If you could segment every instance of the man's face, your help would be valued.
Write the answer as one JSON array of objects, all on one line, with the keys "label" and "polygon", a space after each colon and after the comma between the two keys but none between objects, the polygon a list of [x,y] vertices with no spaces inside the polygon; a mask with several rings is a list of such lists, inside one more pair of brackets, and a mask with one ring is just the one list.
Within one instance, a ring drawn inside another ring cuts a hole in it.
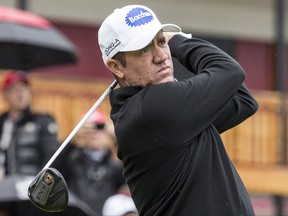
[{"label": "man's face", "polygon": [[112,146],[114,141],[112,136],[107,132],[106,128],[100,129],[96,129],[95,126],[95,122],[89,121],[89,120],[84,123],[84,124],[79,131],[76,136],[78,145],[89,148],[99,150],[101,150],[109,148]]},{"label": "man's face", "polygon": [[20,111],[29,107],[31,98],[31,94],[30,89],[28,85],[21,82],[18,82],[14,84],[11,86],[7,88],[9,89],[4,90],[4,97],[8,104],[10,109],[14,111]]},{"label": "man's face", "polygon": [[173,64],[171,55],[170,50],[165,37],[162,31],[160,31],[149,45],[142,49],[137,51],[125,52],[126,67],[123,67],[123,75],[124,73],[123,81],[124,85],[129,86],[140,86],[144,87],[152,84],[156,84],[174,81],[173,68]]}]

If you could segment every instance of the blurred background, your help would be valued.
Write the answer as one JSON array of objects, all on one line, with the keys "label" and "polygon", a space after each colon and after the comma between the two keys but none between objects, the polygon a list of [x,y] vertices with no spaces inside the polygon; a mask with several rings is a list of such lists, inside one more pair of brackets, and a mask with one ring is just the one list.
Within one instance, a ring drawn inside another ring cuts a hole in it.
[{"label": "blurred background", "polygon": [[[180,0],[148,0],[144,1],[130,0],[104,0],[51,0],[47,1],[35,0],[0,0],[0,5],[17,8],[33,12],[46,18],[74,44],[77,50],[78,61],[73,64],[66,64],[35,69],[29,71],[32,80],[34,109],[51,113],[56,119],[59,126],[58,141],[63,141],[79,121],[79,116],[86,112],[102,94],[114,79],[104,66],[98,46],[97,33],[100,25],[104,18],[116,8],[129,4],[143,4],[153,9],[162,23],[174,23],[182,27],[184,32],[191,33],[195,37],[203,38],[215,44],[229,54],[239,62],[247,73],[246,85],[252,90],[260,105],[258,113],[244,123],[222,135],[228,152],[251,195],[253,204],[257,215],[288,215],[288,122],[287,115],[288,49],[288,2],[284,0]],[[109,101],[105,100],[98,108],[108,116],[110,110]],[[187,72],[175,61],[176,72],[180,71],[180,78],[185,78]],[[5,105],[0,97],[0,111],[5,109]],[[0,80],[8,70],[1,69]]]}]

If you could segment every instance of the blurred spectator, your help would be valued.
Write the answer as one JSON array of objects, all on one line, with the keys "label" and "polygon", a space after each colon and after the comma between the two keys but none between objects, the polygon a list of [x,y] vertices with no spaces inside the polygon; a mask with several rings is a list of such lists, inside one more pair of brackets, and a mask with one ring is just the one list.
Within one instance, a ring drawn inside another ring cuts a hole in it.
[{"label": "blurred spectator", "polygon": [[16,174],[27,175],[35,175],[40,171],[50,158],[58,147],[57,134],[57,126],[53,117],[48,114],[36,113],[31,110],[31,103],[32,97],[28,75],[23,72],[17,71],[11,71],[4,79],[2,86],[2,90],[4,99],[7,103],[9,109],[0,116],[0,161],[4,176]]},{"label": "blurred spectator", "polygon": [[[1,86],[4,100],[7,104],[7,110],[0,117],[0,167],[2,179],[3,178],[14,175],[25,176],[34,176],[41,170],[48,161],[59,146],[57,139],[57,127],[56,123],[51,115],[32,111],[31,106],[32,96],[30,82],[26,73],[19,71],[11,71],[6,76]],[[12,204],[1,205],[0,210],[0,215],[7,215],[3,212],[5,208],[8,215],[13,215],[13,209]]]},{"label": "blurred spectator", "polygon": [[123,194],[117,194],[110,196],[106,201],[104,205],[103,210],[102,212],[103,216],[138,216],[137,210],[135,205],[131,197]]},{"label": "blurred spectator", "polygon": [[85,202],[98,213],[97,214],[101,215],[103,205],[106,199],[117,192],[119,189],[125,182],[124,178],[122,174],[123,170],[121,161],[115,158],[113,151],[115,149],[116,143],[114,133],[114,128],[111,132],[111,126],[103,113],[96,110],[80,129],[73,140],[64,150],[61,154],[55,161],[55,166],[62,174],[66,180],[69,190]]}]

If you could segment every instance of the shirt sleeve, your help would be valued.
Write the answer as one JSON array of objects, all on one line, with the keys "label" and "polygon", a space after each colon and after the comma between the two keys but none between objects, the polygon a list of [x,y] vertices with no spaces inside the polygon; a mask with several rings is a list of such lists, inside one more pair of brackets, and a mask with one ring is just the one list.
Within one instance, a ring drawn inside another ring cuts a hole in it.
[{"label": "shirt sleeve", "polygon": [[258,109],[258,104],[252,95],[244,84],[242,84],[236,94],[232,99],[227,105],[225,108],[215,120],[213,124],[217,129],[220,133],[221,133],[229,129],[234,127],[242,122],[254,114]]}]

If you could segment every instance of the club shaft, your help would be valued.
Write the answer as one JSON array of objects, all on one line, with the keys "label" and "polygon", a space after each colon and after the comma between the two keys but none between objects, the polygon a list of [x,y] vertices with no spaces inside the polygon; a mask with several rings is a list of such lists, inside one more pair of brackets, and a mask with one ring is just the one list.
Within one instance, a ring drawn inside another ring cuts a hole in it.
[{"label": "club shaft", "polygon": [[43,170],[46,169],[51,166],[51,165],[61,152],[67,145],[74,136],[82,126],[88,119],[92,114],[104,100],[112,91],[116,86],[119,83],[115,80],[107,89],[101,96],[94,104],[81,120],[79,122],[67,137],[57,150],[49,160],[45,166],[44,165]]}]

